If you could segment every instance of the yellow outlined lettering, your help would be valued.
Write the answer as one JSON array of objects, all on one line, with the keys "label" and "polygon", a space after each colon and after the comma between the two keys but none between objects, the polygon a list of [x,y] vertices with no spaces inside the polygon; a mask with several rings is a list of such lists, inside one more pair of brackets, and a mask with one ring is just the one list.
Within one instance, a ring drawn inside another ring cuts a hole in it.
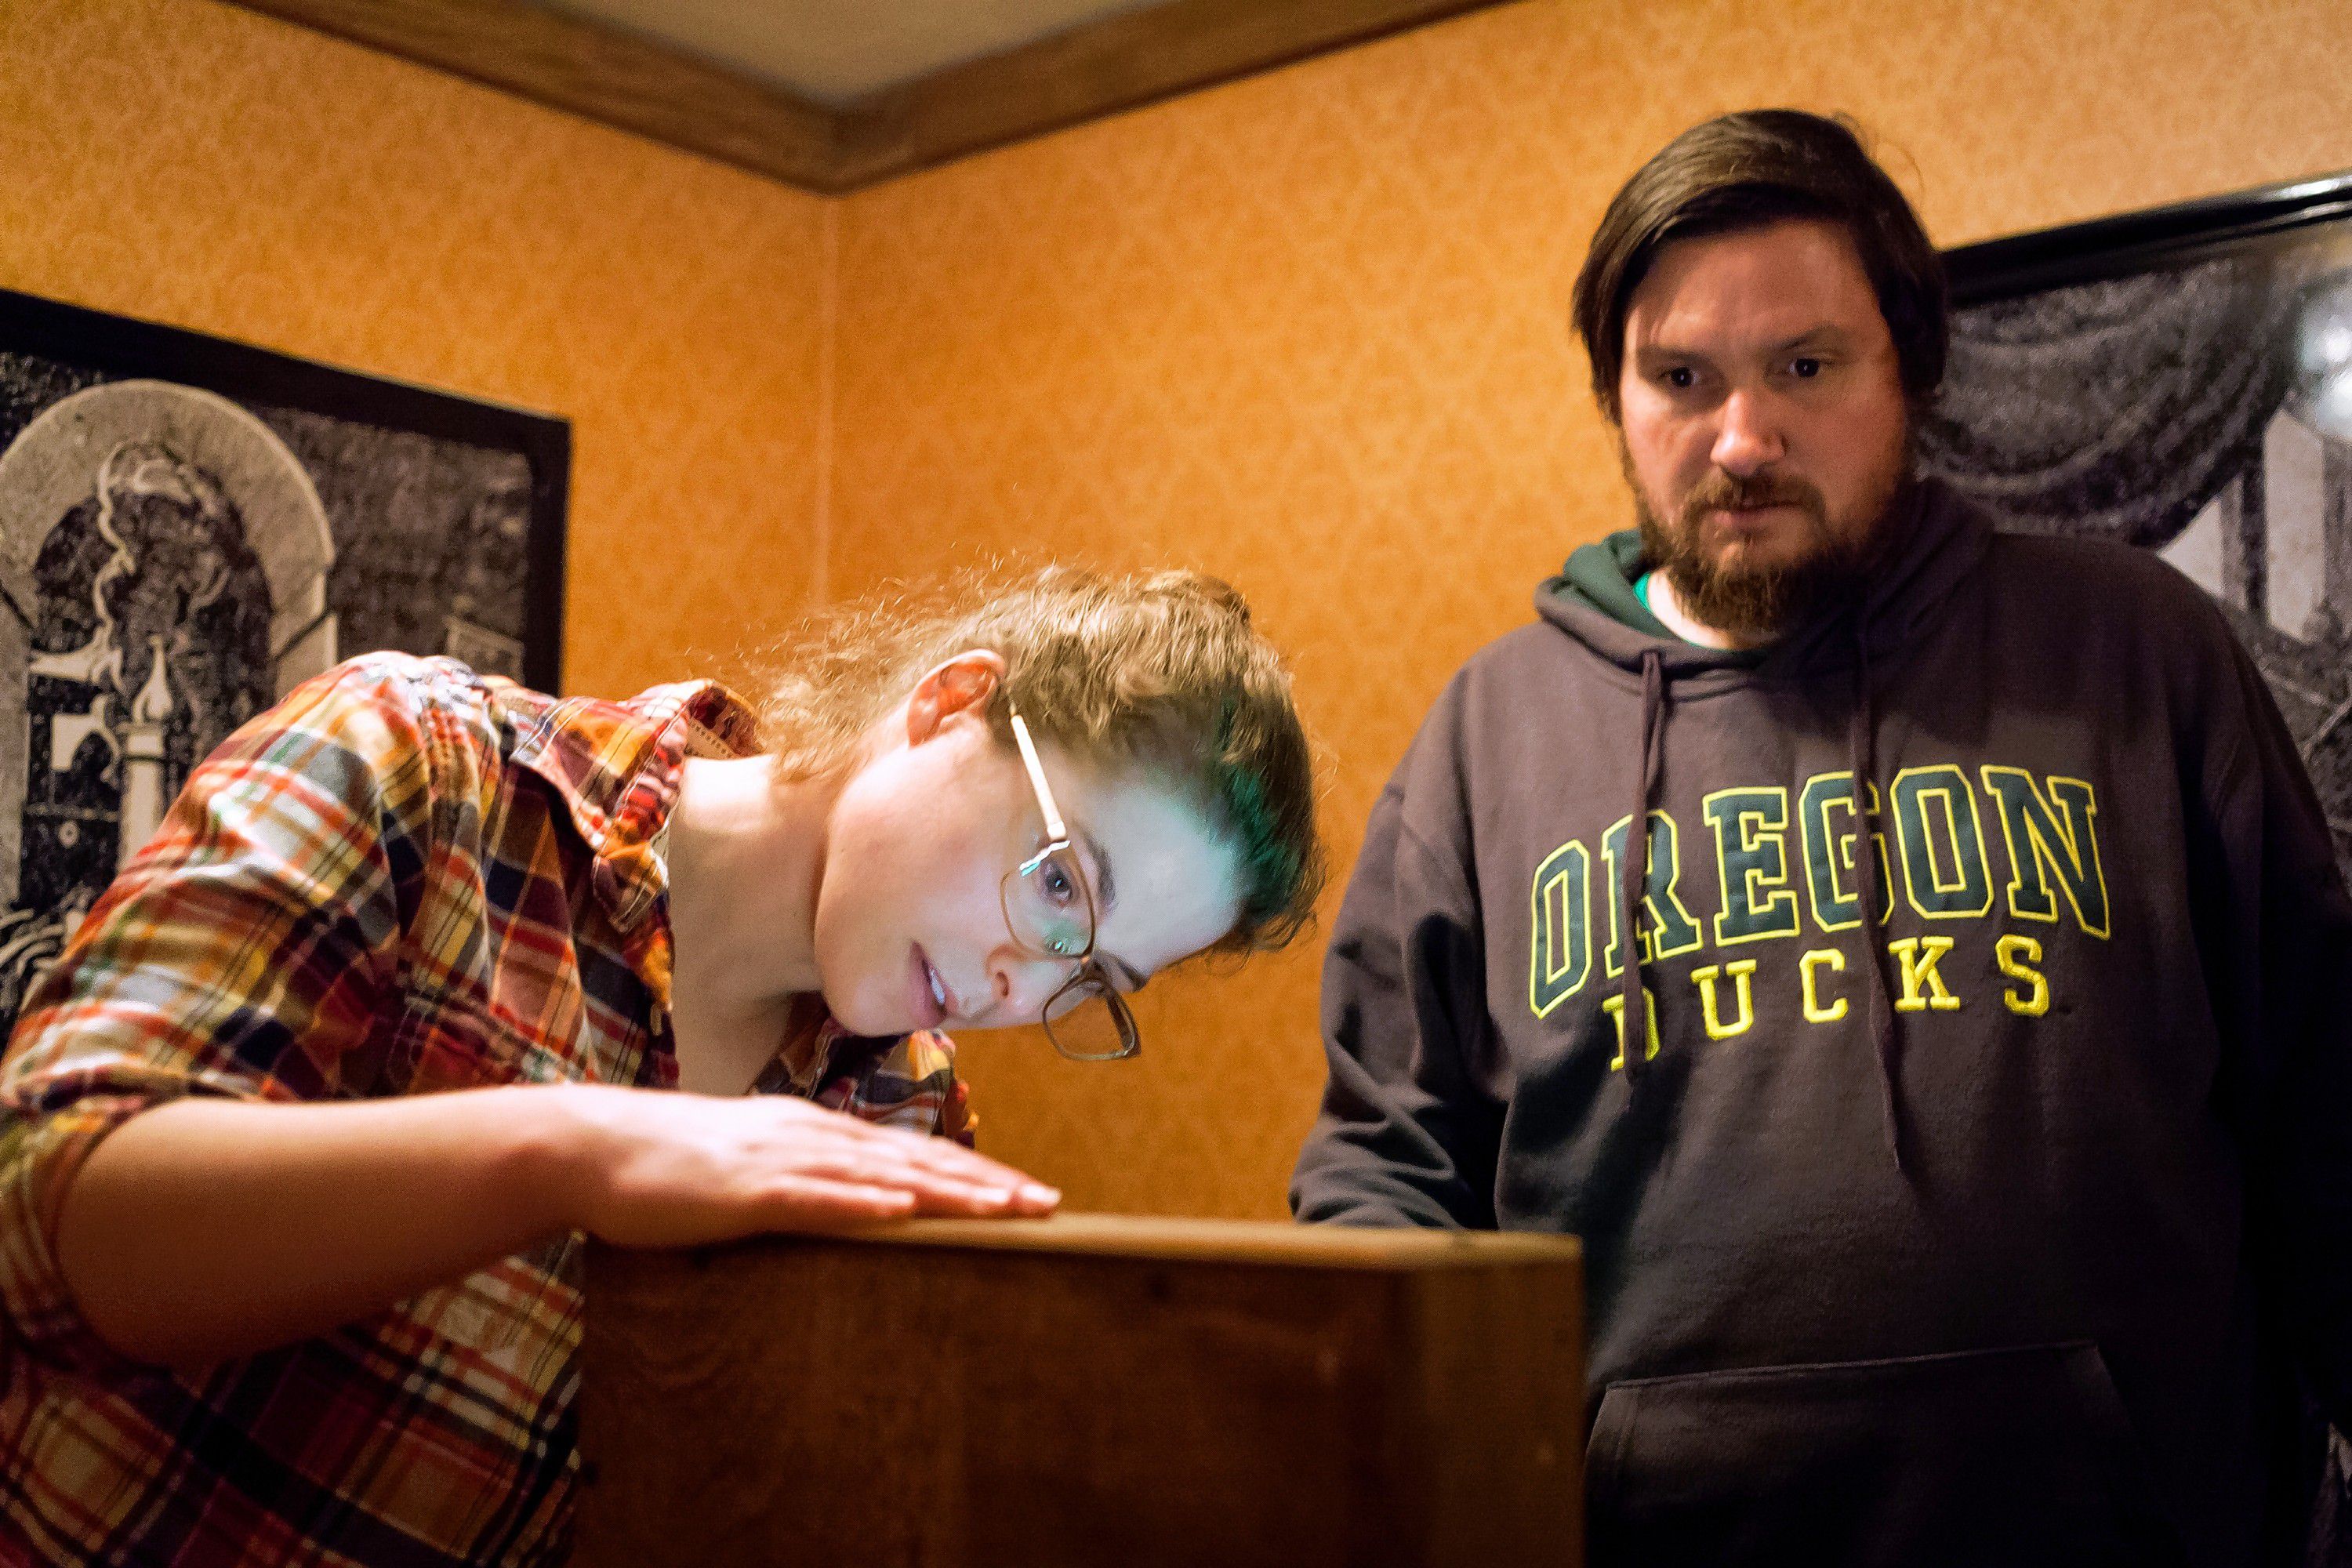
[{"label": "yellow outlined lettering", "polygon": [[1938,962],[1955,948],[1953,938],[1931,935],[1899,939],[1888,942],[1888,952],[1900,960],[1902,995],[1893,1004],[1896,1012],[1942,1011],[1956,1010],[1962,1006],[1961,999],[1946,986],[1937,970]]},{"label": "yellow outlined lettering", "polygon": [[2042,962],[2042,945],[2036,939],[2020,934],[2000,936],[1996,944],[1996,962],[2002,975],[2026,983],[2027,990],[2004,989],[2003,1004],[2011,1013],[2022,1016],[2038,1017],[2047,1015],[2050,1007],[2050,987],[2046,977],[2033,966]]},{"label": "yellow outlined lettering", "polygon": [[[1609,1064],[1611,1071],[1623,1068],[1625,1030],[1623,1025],[1624,999],[1621,993],[1610,995],[1601,1002],[1601,1009],[1614,1024],[1617,1052]],[[1659,1053],[1661,1046],[1654,995],[1645,986],[1643,990],[1645,1016],[1647,1044],[1645,1060],[1654,1058]]]},{"label": "yellow outlined lettering", "polygon": [[1801,955],[1799,963],[1803,1016],[1808,1023],[1832,1023],[1845,1017],[1849,1003],[1841,996],[1824,1007],[1817,992],[1816,970],[1822,967],[1842,974],[1846,966],[1843,952],[1832,949],[1810,951]]},{"label": "yellow outlined lettering", "polygon": [[[1691,977],[1699,990],[1705,1030],[1711,1040],[1722,1040],[1735,1037],[1750,1030],[1754,1022],[1751,980],[1759,965],[1756,959],[1743,959],[1722,966],[1709,965],[1693,970]],[[1738,1016],[1728,1026],[1720,1021],[1717,984],[1719,976],[1727,972],[1733,978]]]},{"label": "yellow outlined lettering", "polygon": [[[1653,810],[1647,823],[1644,895],[1636,913],[1643,963],[1696,951],[1704,944],[1704,931],[1679,898],[1679,832],[1670,814]],[[1631,825],[1630,815],[1612,825],[1603,838],[1605,902],[1609,911],[1611,938],[1604,963],[1605,973],[1612,978],[1623,973],[1623,934],[1617,929],[1621,922],[1620,873]]]},{"label": "yellow outlined lettering", "polygon": [[1590,856],[1581,841],[1570,841],[1552,851],[1536,868],[1532,889],[1529,999],[1534,1016],[1541,1018],[1583,987],[1591,970]]},{"label": "yellow outlined lettering", "polygon": [[1717,791],[1703,798],[1703,814],[1714,829],[1720,899],[1714,922],[1715,941],[1718,947],[1800,934],[1801,923],[1797,897],[1790,883],[1786,837],[1790,793],[1783,787],[1749,787]]},{"label": "yellow outlined lettering", "polygon": [[[1800,794],[1799,810],[1810,903],[1816,926],[1824,932],[1857,928],[1862,922],[1860,900],[1847,891],[1840,878],[1852,875],[1857,868],[1857,836],[1853,826],[1852,771],[1817,774],[1808,778]],[[1881,925],[1891,918],[1892,883],[1885,834],[1874,830]],[[1874,781],[1865,786],[1865,801],[1874,819],[1882,803]],[[1842,812],[1847,826],[1842,833],[1832,826],[1831,817]]]},{"label": "yellow outlined lettering", "polygon": [[2105,941],[2109,935],[2109,901],[2097,840],[2095,793],[2088,781],[2050,774],[2047,796],[2026,770],[1986,763],[1980,770],[1988,791],[1994,795],[2011,869],[2007,905],[2016,918],[2055,923],[2058,919],[2056,897],[2049,884],[2053,879],[2074,909],[2079,925],[2088,934]]},{"label": "yellow outlined lettering", "polygon": [[[1974,788],[1960,767],[1948,763],[1901,770],[1890,790],[1907,901],[1923,918],[1943,920],[1982,917],[1991,910],[1993,892],[1985,858],[1981,824]],[[1953,866],[1948,881],[1937,863],[1935,835],[1928,803],[1939,802]],[[1958,805],[1966,802],[1965,826]]]}]

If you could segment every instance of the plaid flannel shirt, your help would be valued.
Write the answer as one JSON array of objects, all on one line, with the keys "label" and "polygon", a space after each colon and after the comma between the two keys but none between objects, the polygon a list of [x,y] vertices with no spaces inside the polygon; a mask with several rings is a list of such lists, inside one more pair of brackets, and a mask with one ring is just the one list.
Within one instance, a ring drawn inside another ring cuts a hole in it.
[{"label": "plaid flannel shirt", "polygon": [[[709,683],[659,688],[628,703],[551,699],[443,660],[375,654],[330,670],[239,731],[198,768],[154,839],[130,862],[26,1003],[0,1081],[0,1563],[202,1568],[218,1565],[549,1563],[568,1551],[581,1308],[573,1237],[560,1237],[330,1334],[192,1374],[126,1363],[89,1331],[59,1273],[53,1239],[64,1190],[98,1140],[138,1111],[187,1094],[285,1102],[377,1098],[495,1084],[583,1080],[659,1089],[677,1083],[667,1018],[671,955],[662,842],[688,754],[747,754],[752,718],[741,702]],[[872,1120],[970,1139],[970,1121],[943,1037],[856,1041],[816,1011],[761,1081]]]}]

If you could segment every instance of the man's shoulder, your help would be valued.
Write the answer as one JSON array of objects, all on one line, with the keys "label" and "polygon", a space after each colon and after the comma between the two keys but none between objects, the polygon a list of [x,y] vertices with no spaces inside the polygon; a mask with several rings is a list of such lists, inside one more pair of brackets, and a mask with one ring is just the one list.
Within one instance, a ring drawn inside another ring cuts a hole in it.
[{"label": "man's shoulder", "polygon": [[1474,651],[1455,671],[1451,686],[1511,684],[1535,673],[1555,678],[1559,671],[1585,665],[1599,666],[1601,661],[1579,641],[1539,617],[1510,629]]},{"label": "man's shoulder", "polygon": [[2076,680],[2095,689],[2127,681],[2161,689],[2177,724],[2197,729],[2243,724],[2260,685],[2239,631],[2214,595],[2153,550],[2118,542],[2059,536],[1998,534],[1989,558],[1995,635],[2020,650],[2022,666],[2042,670],[2043,679],[2058,669],[2072,669]]},{"label": "man's shoulder", "polygon": [[1991,536],[1988,563],[1996,569],[2018,570],[2040,569],[2094,574],[2116,574],[2180,578],[2180,573],[2157,552],[2142,547],[2108,540],[1997,527]]},{"label": "man's shoulder", "polygon": [[1457,667],[1427,706],[1417,730],[1417,746],[1424,747],[1439,736],[1453,738],[1485,728],[1499,715],[1513,722],[1523,721],[1530,697],[1538,695],[1551,704],[1574,689],[1589,667],[1597,671],[1600,660],[1576,640],[1540,619],[1513,628],[1474,650]]},{"label": "man's shoulder", "polygon": [[1470,653],[1427,704],[1388,787],[1392,795],[1455,799],[1469,794],[1474,777],[1489,772],[1496,757],[1517,752],[1531,731],[1549,731],[1548,718],[1578,702],[1577,691],[1587,667],[1599,665],[1593,654],[1557,628],[1538,620],[1512,629]]},{"label": "man's shoulder", "polygon": [[1985,568],[2003,592],[2057,604],[2077,614],[2096,613],[2105,619],[2137,611],[2151,614],[2175,628],[2187,622],[2223,628],[2226,625],[2210,595],[2171,563],[2153,550],[2116,542],[2050,534],[2000,531],[1992,534]]}]

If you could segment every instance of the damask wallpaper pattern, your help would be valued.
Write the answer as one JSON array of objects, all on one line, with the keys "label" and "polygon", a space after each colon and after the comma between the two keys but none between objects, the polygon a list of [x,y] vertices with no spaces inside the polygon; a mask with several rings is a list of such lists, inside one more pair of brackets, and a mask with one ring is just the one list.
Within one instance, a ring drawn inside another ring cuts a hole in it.
[{"label": "damask wallpaper pattern", "polygon": [[[0,283],[568,416],[576,437],[567,685],[608,692],[714,668],[814,598],[998,553],[1204,566],[1234,580],[1292,655],[1324,755],[1337,866],[1345,872],[1370,802],[1436,689],[1472,648],[1527,618],[1532,585],[1574,545],[1623,521],[1622,490],[1565,322],[1569,279],[1608,194],[1675,130],[1717,110],[1770,101],[1853,112],[1871,131],[1943,244],[2352,165],[2352,10],[2324,0],[1527,0],[827,202],[205,0],[10,0],[0,10]],[[1319,1088],[1314,940],[1276,960],[1172,975],[1144,994],[1141,1061],[1082,1068],[1017,1034],[965,1042],[987,1148],[1059,1183],[1082,1208],[1272,1216]]]}]

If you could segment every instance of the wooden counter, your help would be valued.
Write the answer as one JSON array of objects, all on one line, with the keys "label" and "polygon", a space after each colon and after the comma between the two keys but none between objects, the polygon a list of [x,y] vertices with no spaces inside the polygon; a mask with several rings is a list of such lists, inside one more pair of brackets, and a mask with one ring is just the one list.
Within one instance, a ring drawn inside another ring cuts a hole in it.
[{"label": "wooden counter", "polygon": [[1580,1251],[1568,1239],[1063,1215],[1048,1221],[932,1221],[671,1254],[593,1247],[588,1263],[578,1568],[854,1563],[858,1568],[1570,1568],[1579,1562],[1583,1391]]}]

